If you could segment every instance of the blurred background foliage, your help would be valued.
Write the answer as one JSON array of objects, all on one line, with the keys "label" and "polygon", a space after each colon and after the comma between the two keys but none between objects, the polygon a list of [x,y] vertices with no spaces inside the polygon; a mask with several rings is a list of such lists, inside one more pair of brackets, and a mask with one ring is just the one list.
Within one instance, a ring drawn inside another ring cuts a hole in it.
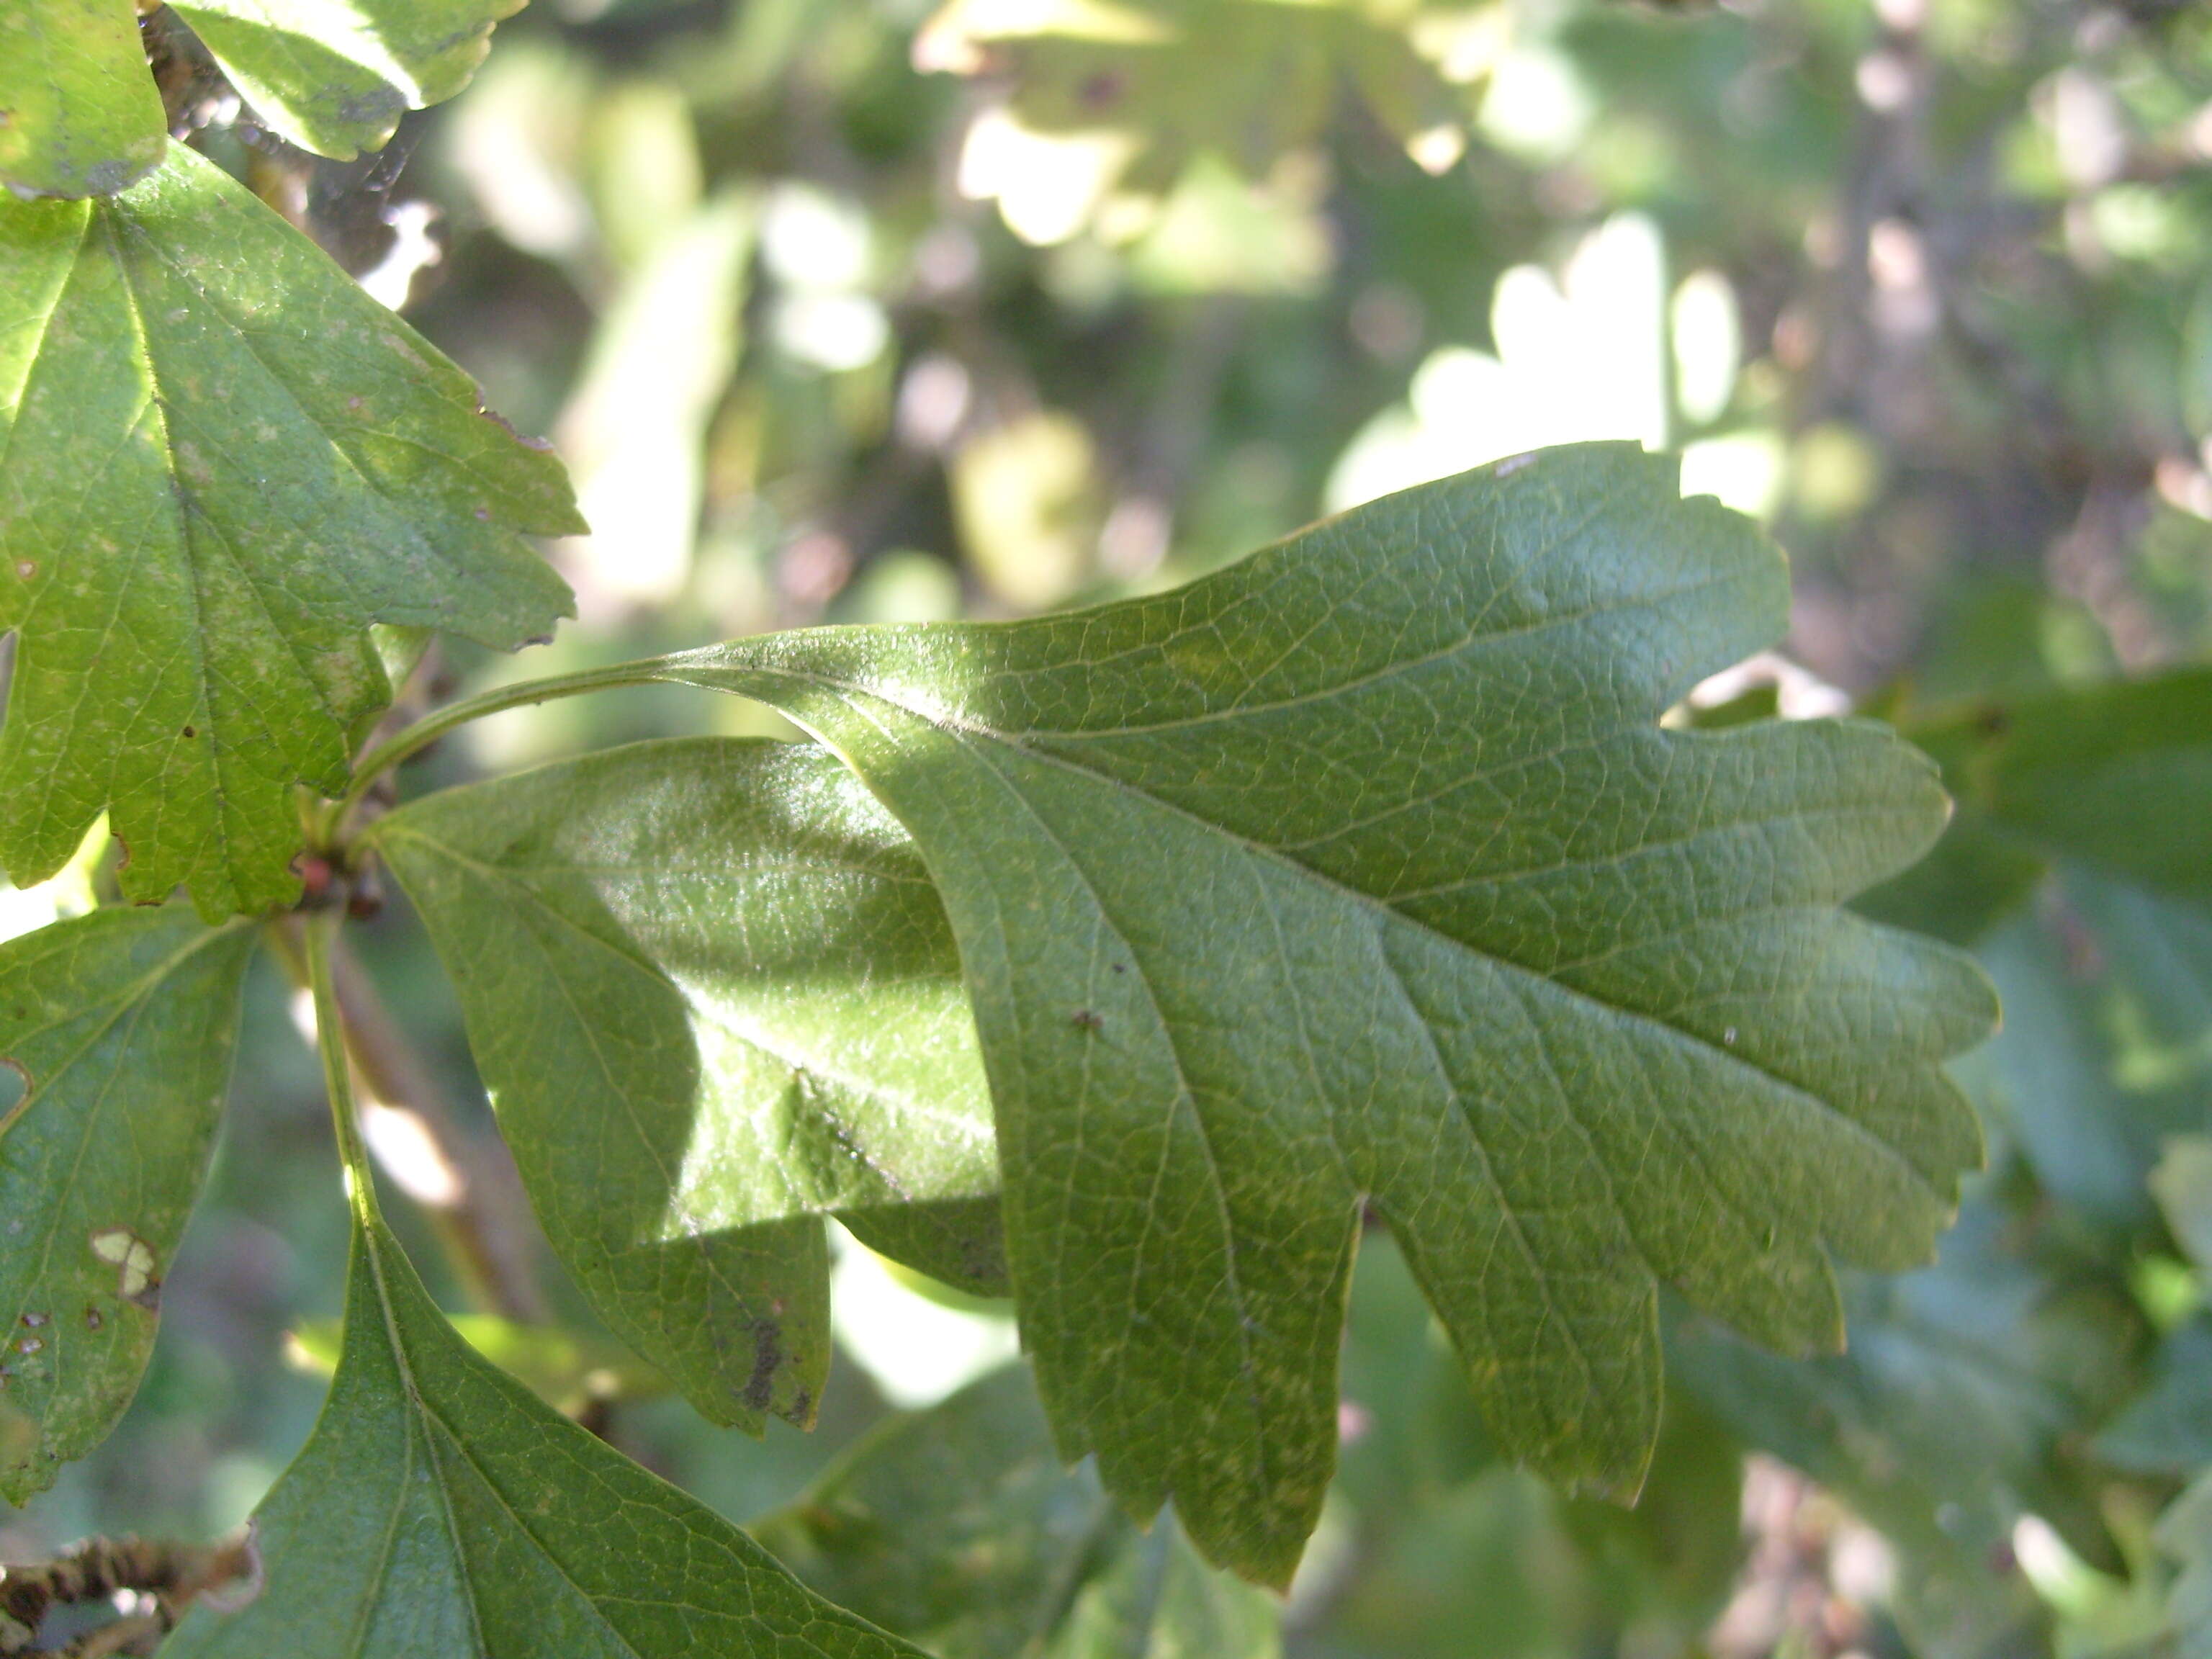
[{"label": "blurred background foliage", "polygon": [[[814,1436],[713,1431],[607,1341],[519,1223],[539,1306],[499,1308],[441,1246],[441,1182],[501,1178],[454,1007],[420,931],[397,903],[362,933],[368,968],[420,1058],[373,1129],[394,1182],[427,1197],[408,1239],[477,1341],[633,1454],[761,1533],[831,1593],[949,1656],[1290,1653],[1320,1659],[1880,1659],[2212,1651],[2212,1486],[2184,1492],[2212,1456],[2212,14],[2180,0],[543,0],[506,26],[474,87],[360,165],[314,165],[238,126],[202,139],[466,367],[516,425],[556,437],[599,534],[552,549],[581,610],[556,644],[514,660],[434,653],[411,696],[797,624],[1006,616],[1171,584],[1382,491],[1546,443],[1613,436],[1681,451],[1686,483],[1766,521],[1793,556],[1797,604],[1785,653],[1703,689],[1684,720],[1867,711],[1898,720],[1944,763],[1962,810],[1936,857],[1866,907],[1976,949],[2005,994],[2006,1032],[1960,1068],[1984,1114],[1991,1158],[1935,1267],[1851,1280],[1849,1355],[1790,1364],[1686,1314],[1670,1323],[1674,1396],[1645,1501],[1632,1512],[1562,1494],[1500,1463],[1388,1237],[1370,1238],[1349,1323],[1340,1480],[1287,1606],[1214,1578],[1168,1528],[1140,1537],[1049,1455],[1006,1316],[848,1247],[836,1276],[842,1364]],[[274,975],[256,988],[223,1155],[173,1279],[156,1367],[121,1433],[0,1531],[10,1559],[96,1530],[210,1535],[238,1523],[308,1431],[329,1358],[346,1228],[313,1067]],[[654,732],[780,728],[732,700],[641,690],[501,716],[416,768],[410,790]],[[83,872],[4,902],[14,931],[84,902]],[[426,1154],[421,1115],[459,1126],[462,1171]]]}]

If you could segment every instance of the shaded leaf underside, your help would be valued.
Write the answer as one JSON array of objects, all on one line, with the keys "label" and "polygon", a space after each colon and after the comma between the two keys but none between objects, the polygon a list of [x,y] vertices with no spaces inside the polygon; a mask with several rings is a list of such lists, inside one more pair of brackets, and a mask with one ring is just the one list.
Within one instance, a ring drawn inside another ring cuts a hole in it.
[{"label": "shaded leaf underside", "polygon": [[459,991],[476,1058],[549,1238],[604,1318],[714,1419],[758,1429],[766,1413],[809,1423],[830,1365],[828,1261],[820,1215],[836,1211],[878,1246],[955,1283],[988,1291],[1003,1279],[995,1202],[998,1176],[984,1077],[950,927],[913,846],[889,814],[833,758],[807,745],[712,738],[640,744],[426,799],[379,822],[374,837],[423,916]]}]

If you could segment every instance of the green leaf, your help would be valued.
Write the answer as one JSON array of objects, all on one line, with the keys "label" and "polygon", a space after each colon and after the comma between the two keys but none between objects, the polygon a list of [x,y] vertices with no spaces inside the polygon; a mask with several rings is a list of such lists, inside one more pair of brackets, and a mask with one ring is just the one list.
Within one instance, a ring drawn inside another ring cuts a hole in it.
[{"label": "green leaf", "polygon": [[323,1414],[308,1443],[256,1514],[262,1581],[258,1599],[235,1614],[196,1609],[162,1649],[163,1659],[690,1659],[701,1655],[769,1655],[793,1659],[894,1659],[915,1650],[813,1596],[738,1529],[562,1417],[463,1343],[433,1304],[384,1224],[371,1215],[357,1220],[352,1249],[344,1352]]},{"label": "green leaf", "polygon": [[21,194],[80,197],[118,191],[160,164],[167,146],[163,105],[147,65],[131,0],[39,0],[0,8],[0,184]]},{"label": "green leaf", "polygon": [[2142,1393],[2097,1433],[2096,1455],[2115,1467],[2127,1471],[2184,1477],[2212,1465],[2212,1316],[2200,1313],[2164,1338],[2153,1360],[2150,1378]]},{"label": "green leaf", "polygon": [[1866,908],[1881,919],[1976,944],[2013,1017],[1986,1054],[1990,1104],[2047,1188],[2100,1226],[2125,1231],[2149,1218],[2144,1182],[2164,1135],[2197,1122],[2212,1066],[2212,844],[2203,827],[2212,811],[2212,671],[2188,670],[2144,681],[2036,691],[1961,705],[1907,722],[1906,732],[1940,761],[1961,810],[1933,857],[1871,896]]},{"label": "green leaf", "polygon": [[1108,1486],[1141,1514],[1171,1497],[1202,1552],[1272,1583],[1287,1580],[1319,1509],[1336,1448],[1335,1355],[1361,1201],[1385,1215],[1468,1366],[1486,1417],[1506,1448],[1556,1477],[1631,1494],[1650,1456],[1661,1392],[1656,1286],[1670,1281],[1759,1340],[1793,1353],[1837,1346],[1842,1319],[1827,1253],[1889,1269],[1927,1261],[1979,1135],[1940,1060],[1984,1036],[1994,1014],[1986,982],[1964,958],[1833,908],[1926,849],[1945,814],[1931,767],[1870,723],[1766,723],[1715,732],[1662,731],[1657,717],[1695,682],[1781,633],[1788,583],[1771,545],[1711,501],[1678,501],[1674,462],[1622,445],[1527,456],[1363,507],[1184,590],[1029,623],[825,630],[740,641],[664,661],[659,673],[769,701],[840,752],[915,836],[957,934],[993,1086],[1022,1327],[1065,1455],[1097,1451]]},{"label": "green leaf", "polygon": [[1952,719],[1979,738],[1955,763],[1947,756],[1946,770],[1960,796],[1995,822],[2045,849],[2191,900],[2212,902],[2212,865],[2205,826],[2212,809],[2212,668],[2191,668],[2148,679],[2069,690],[1991,704]]},{"label": "green leaf", "polygon": [[0,1054],[28,1081],[25,1095],[0,1121],[0,1493],[18,1504],[53,1482],[60,1462],[83,1455],[106,1436],[134,1395],[155,1342],[159,1293],[206,1170],[232,1066],[251,932],[239,926],[210,930],[183,908],[100,910],[0,945]]},{"label": "green leaf", "polygon": [[559,462],[483,413],[469,380],[211,163],[179,146],[157,173],[111,202],[0,205],[0,625],[19,632],[0,757],[0,862],[23,884],[58,868],[104,806],[131,855],[122,878],[127,896],[158,900],[183,883],[208,917],[288,903],[299,884],[287,867],[301,842],[293,784],[335,793],[347,778],[349,731],[389,695],[367,631],[374,621],[441,629],[507,648],[545,634],[568,607],[565,586],[515,532],[580,530]]},{"label": "green leaf", "polygon": [[994,1154],[986,1085],[950,927],[918,856],[897,823],[830,757],[805,745],[712,738],[641,744],[424,799],[380,821],[373,837],[416,903],[459,992],[472,1049],[547,1236],[603,1319],[713,1419],[758,1429],[766,1413],[809,1423],[830,1364],[828,1262],[821,1214],[833,1212],[939,1276],[984,1285],[1000,1277]]},{"label": "green leaf", "polygon": [[451,99],[465,87],[488,52],[493,24],[519,10],[526,0],[178,0],[175,8],[189,22],[261,121],[294,143],[323,155],[344,161],[387,143],[404,112]]},{"label": "green leaf", "polygon": [[1270,1598],[1206,1567],[1170,1518],[1145,1535],[1118,1513],[1090,1468],[1062,1468],[1025,1369],[1014,1365],[971,1385],[931,1410],[888,1420],[847,1453],[800,1499],[750,1529],[800,1577],[827,1597],[949,1659],[1268,1659],[1280,1651],[1278,1611]]},{"label": "green leaf", "polygon": [[1285,6],[1269,0],[1121,0],[1110,6],[1058,0],[1012,8],[981,0],[948,0],[923,28],[915,55],[925,66],[986,74],[1011,90],[1012,108],[1026,128],[1052,134],[1111,134],[1133,153],[1123,188],[1160,188],[1200,154],[1221,158],[1252,176],[1262,176],[1285,153],[1321,137],[1345,91],[1355,94],[1376,122],[1430,167],[1457,159],[1458,143],[1439,151],[1430,148],[1468,124],[1471,100],[1415,48],[1402,12],[1386,18],[1381,8],[1336,0]]},{"label": "green leaf", "polygon": [[2200,1476],[2160,1516],[2156,1536],[2160,1549],[2180,1566],[2171,1589],[2168,1607],[2172,1634],[2172,1649],[2181,1659],[2212,1659],[2212,1474]]}]

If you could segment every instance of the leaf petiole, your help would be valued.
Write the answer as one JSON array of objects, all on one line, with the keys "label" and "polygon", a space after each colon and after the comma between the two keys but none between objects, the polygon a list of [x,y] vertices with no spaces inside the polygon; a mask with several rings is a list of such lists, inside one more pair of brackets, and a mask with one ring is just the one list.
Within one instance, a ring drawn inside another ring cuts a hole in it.
[{"label": "leaf petiole", "polygon": [[334,947],[341,915],[334,911],[307,915],[303,927],[306,969],[314,1009],[317,1043],[349,1202],[364,1226],[379,1223],[371,1167],[366,1145],[360,1130],[352,1086],[351,1070],[338,1009],[334,967]]},{"label": "leaf petiole", "polygon": [[343,797],[325,804],[316,823],[316,843],[325,849],[333,847],[347,817],[383,775],[446,735],[470,722],[515,708],[593,691],[653,684],[663,679],[661,659],[647,659],[501,686],[434,710],[368,750],[357,762],[350,784]]}]

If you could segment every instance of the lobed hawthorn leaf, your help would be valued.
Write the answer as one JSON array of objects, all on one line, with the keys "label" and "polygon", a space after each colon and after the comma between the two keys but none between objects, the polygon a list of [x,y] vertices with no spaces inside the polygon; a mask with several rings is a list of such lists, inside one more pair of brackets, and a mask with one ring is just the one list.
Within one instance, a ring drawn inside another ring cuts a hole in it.
[{"label": "lobed hawthorn leaf", "polygon": [[255,1515],[262,1583],[257,1599],[235,1613],[196,1607],[161,1649],[163,1659],[690,1659],[698,1655],[775,1655],[779,1659],[908,1659],[917,1651],[813,1595],[737,1528],[557,1413],[469,1347],[446,1322],[380,1219],[356,1215],[343,1353],[325,1410],[309,1442]]},{"label": "lobed hawthorn leaf", "polygon": [[713,1419],[758,1431],[769,1413],[810,1424],[830,1365],[829,1268],[822,1215],[835,1212],[866,1241],[941,1278],[983,1291],[1003,1287],[988,1091],[951,931],[921,862],[898,823],[831,757],[807,745],[708,738],[642,743],[425,798],[377,822],[371,837],[421,912],[458,991],[477,1064],[550,1241],[604,1320]]},{"label": "lobed hawthorn leaf", "polygon": [[20,194],[81,197],[118,191],[159,164],[167,148],[167,119],[161,95],[148,69],[132,0],[38,0],[0,6],[0,184]]},{"label": "lobed hawthorn leaf", "polygon": [[1932,768],[1887,730],[1863,722],[1762,723],[1721,732],[1661,730],[1657,717],[1695,682],[1781,633],[1788,583],[1771,544],[1710,500],[1680,501],[1671,459],[1600,444],[1541,453],[1372,503],[1180,591],[1030,623],[823,630],[747,640],[661,661],[660,676],[769,701],[836,750],[914,835],[958,938],[995,1101],[1008,1251],[1027,1344],[1065,1456],[1096,1449],[1107,1485],[1141,1516],[1170,1498],[1202,1553],[1264,1581],[1286,1581],[1316,1516],[1335,1453],[1335,1351],[1362,1204],[1389,1220],[1506,1449],[1558,1478],[1632,1494],[1652,1447],[1662,1384],[1656,1287],[1668,1281],[1758,1340],[1794,1354],[1838,1346],[1842,1316],[1828,1252],[1881,1269],[1927,1261],[1980,1137],[1941,1060],[1984,1036],[1995,1017],[1988,984],[1966,958],[1834,908],[1926,850],[1946,813]]},{"label": "lobed hawthorn leaf", "polygon": [[0,204],[0,624],[19,634],[0,757],[0,860],[19,884],[38,880],[64,863],[103,806],[131,854],[122,878],[127,897],[159,900],[183,883],[208,918],[286,904],[297,893],[295,782],[334,793],[346,781],[352,728],[389,696],[368,630],[374,622],[439,629],[507,648],[543,635],[568,609],[567,588],[517,534],[580,530],[559,461],[483,413],[468,380],[216,166],[179,146],[157,173],[110,202]]},{"label": "lobed hawthorn leaf", "polygon": [[1279,1610],[1270,1597],[1205,1565],[1170,1518],[1144,1534],[1118,1512],[1091,1468],[1063,1469],[1025,1368],[1012,1365],[980,1380],[928,1410],[890,1418],[848,1451],[798,1500],[748,1528],[802,1580],[830,1600],[949,1659],[1271,1659],[1281,1650]]},{"label": "lobed hawthorn leaf", "polygon": [[159,1291],[207,1168],[233,1064],[243,980],[254,937],[240,924],[210,929],[183,907],[99,910],[0,944],[0,1051],[28,1084],[0,1126],[0,1495],[18,1504],[52,1484],[62,1462],[83,1455],[105,1438],[133,1397],[155,1340]]}]

